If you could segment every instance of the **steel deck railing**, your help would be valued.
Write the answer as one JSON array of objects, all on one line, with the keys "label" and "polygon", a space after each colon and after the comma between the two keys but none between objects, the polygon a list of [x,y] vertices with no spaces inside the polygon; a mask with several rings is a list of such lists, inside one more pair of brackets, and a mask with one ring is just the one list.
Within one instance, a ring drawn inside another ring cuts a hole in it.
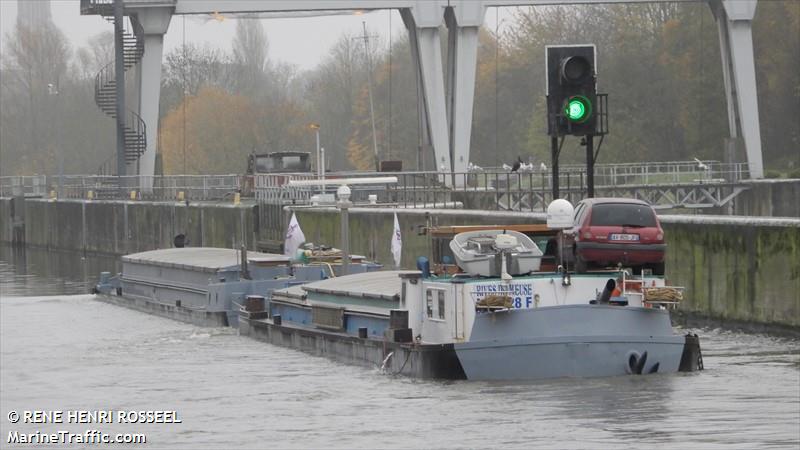
[{"label": "steel deck railing", "polygon": [[[517,172],[492,168],[460,173],[414,172],[342,172],[326,174],[326,178],[357,178],[393,175],[399,181],[395,184],[369,185],[351,185],[352,202],[394,204],[400,207],[461,208],[496,210],[543,211],[551,199],[552,180],[550,170],[538,167]],[[313,173],[274,173],[253,175],[186,175],[142,176],[64,175],[62,198],[89,198],[102,199],[129,199],[133,190],[137,198],[151,200],[174,200],[182,197],[187,200],[219,200],[231,197],[237,192],[247,197],[252,196],[261,203],[307,205],[315,201],[324,203],[333,199],[337,186],[289,187],[289,181],[317,179]],[[695,162],[674,162],[615,164],[597,165],[595,173],[596,195],[628,195],[654,202],[662,198],[671,203],[681,203],[675,198],[726,198],[729,190],[748,178],[747,164],[743,163],[726,164],[713,161]],[[40,176],[0,177],[0,196],[26,195],[31,196],[47,196],[58,187],[58,176]],[[561,196],[575,203],[585,197],[587,189],[585,167],[567,164],[560,172],[559,183]],[[689,196],[686,192],[702,189],[702,195]],[[152,183],[152,189],[140,190],[139,185],[148,185],[145,181]]]}]

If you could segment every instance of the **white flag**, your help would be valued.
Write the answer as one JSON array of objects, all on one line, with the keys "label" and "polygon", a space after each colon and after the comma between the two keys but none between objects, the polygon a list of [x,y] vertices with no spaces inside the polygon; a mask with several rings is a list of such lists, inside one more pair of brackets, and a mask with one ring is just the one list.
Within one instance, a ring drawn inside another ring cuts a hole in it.
[{"label": "white flag", "polygon": [[285,238],[284,249],[284,254],[291,257],[295,255],[300,245],[304,243],[306,239],[303,232],[300,227],[295,215],[293,212]]},{"label": "white flag", "polygon": [[398,214],[394,213],[394,226],[393,233],[391,241],[391,252],[394,259],[395,267],[400,267],[401,259],[402,243],[401,232],[397,215]]}]

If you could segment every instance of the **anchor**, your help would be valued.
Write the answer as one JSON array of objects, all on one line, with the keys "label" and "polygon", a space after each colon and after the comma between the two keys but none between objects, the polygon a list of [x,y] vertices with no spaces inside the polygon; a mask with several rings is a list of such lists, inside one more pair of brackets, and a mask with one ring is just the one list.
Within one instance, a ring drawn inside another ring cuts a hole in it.
[{"label": "anchor", "polygon": [[[639,356],[638,352],[633,351],[629,353],[628,362],[628,367],[629,373],[640,375],[643,373],[646,362],[648,354],[646,350]],[[657,373],[660,366],[660,362],[656,362],[645,374],[650,374]]]}]

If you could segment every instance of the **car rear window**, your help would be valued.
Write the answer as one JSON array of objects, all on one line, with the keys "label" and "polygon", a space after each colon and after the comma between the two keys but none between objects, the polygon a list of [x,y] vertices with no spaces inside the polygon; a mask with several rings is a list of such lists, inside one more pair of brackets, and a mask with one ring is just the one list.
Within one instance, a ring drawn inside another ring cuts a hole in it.
[{"label": "car rear window", "polygon": [[644,227],[656,227],[656,222],[655,215],[651,207],[646,205],[630,204],[599,204],[593,206],[591,212],[591,225],[596,226],[617,226],[624,225]]}]

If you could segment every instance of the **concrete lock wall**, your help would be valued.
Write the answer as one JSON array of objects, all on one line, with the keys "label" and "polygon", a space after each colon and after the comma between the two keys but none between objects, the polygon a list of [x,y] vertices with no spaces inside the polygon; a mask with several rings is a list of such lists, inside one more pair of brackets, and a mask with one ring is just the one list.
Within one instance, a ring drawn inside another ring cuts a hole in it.
[{"label": "concrete lock wall", "polygon": [[800,184],[800,180],[766,179],[768,180],[755,180],[748,182],[749,189],[743,192],[734,200],[734,214],[740,215],[774,217],[791,217],[800,218]]},{"label": "concrete lock wall", "polygon": [[0,199],[0,242],[5,242],[9,243],[12,242],[13,219],[14,219],[12,212],[12,198],[2,197]]},{"label": "concrete lock wall", "polygon": [[721,320],[778,324],[800,328],[800,226],[797,221],[785,223],[772,220],[715,218],[708,221],[698,218],[694,220],[674,216],[663,221],[668,247],[666,269],[672,284],[686,287],[686,299],[680,307],[683,311]]},{"label": "concrete lock wall", "polygon": [[[746,219],[702,216],[661,216],[668,246],[666,266],[669,281],[672,285],[686,287],[685,299],[681,306],[681,311],[722,321],[776,324],[800,328],[800,220]],[[403,240],[402,267],[414,268],[417,256],[429,255],[428,237],[418,232],[429,222],[440,225],[542,223],[546,220],[542,214],[502,213],[475,211],[441,211],[427,219],[424,212],[397,210]],[[393,210],[354,208],[349,215],[351,253],[363,254],[391,267],[390,243],[393,226]],[[294,208],[308,242],[339,243],[340,217],[334,208],[320,209]]]},{"label": "concrete lock wall", "polygon": [[[249,249],[254,250],[256,240],[255,205],[206,203],[153,202],[119,201],[54,200],[26,199],[25,204],[25,244],[36,247],[121,255],[160,248],[172,247],[174,238],[178,234],[186,234],[192,246],[238,247],[243,241]],[[0,228],[7,228],[5,214]],[[3,242],[10,242],[3,233]]]}]

